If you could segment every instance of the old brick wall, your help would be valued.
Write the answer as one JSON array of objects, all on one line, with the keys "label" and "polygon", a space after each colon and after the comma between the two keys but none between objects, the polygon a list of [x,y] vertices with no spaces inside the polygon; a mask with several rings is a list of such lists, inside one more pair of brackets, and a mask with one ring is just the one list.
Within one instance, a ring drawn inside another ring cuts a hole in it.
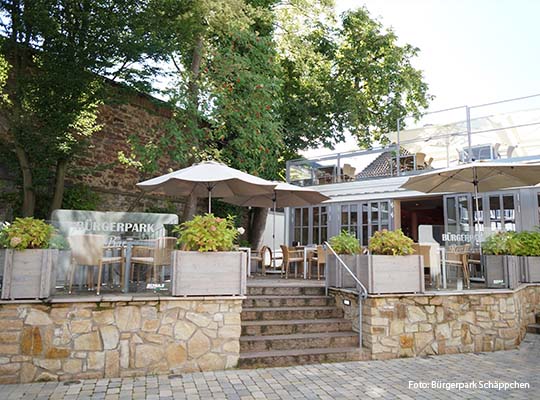
[{"label": "old brick wall", "polygon": [[0,305],[0,383],[11,383],[56,380],[87,379],[133,376],[162,373],[174,373],[215,370],[236,367],[239,355],[239,350],[241,299],[235,298],[160,298],[160,300],[101,302],[56,302],[52,304],[6,303]]},{"label": "old brick wall", "polygon": [[[134,168],[125,166],[118,162],[118,154],[121,150],[126,154],[130,154],[129,137],[134,135],[138,137],[141,143],[156,142],[163,134],[167,123],[172,117],[172,111],[169,106],[145,95],[132,92],[125,93],[118,87],[119,97],[99,108],[98,123],[103,127],[90,138],[88,149],[69,164],[66,179],[68,185],[81,183],[89,187],[100,196],[99,211],[126,211],[140,194],[135,185],[142,178]],[[140,201],[133,211],[143,211],[157,208],[174,210],[180,214],[183,207],[183,199],[173,198],[152,194],[148,194]],[[13,186],[16,175],[11,170],[2,174],[2,163],[0,159],[0,187],[0,191],[4,192],[9,185]],[[167,173],[169,168],[178,168],[164,155],[159,161],[159,170],[156,175]],[[5,124],[0,124],[0,140],[5,134]],[[0,208],[0,216],[9,214],[9,210]]]}]

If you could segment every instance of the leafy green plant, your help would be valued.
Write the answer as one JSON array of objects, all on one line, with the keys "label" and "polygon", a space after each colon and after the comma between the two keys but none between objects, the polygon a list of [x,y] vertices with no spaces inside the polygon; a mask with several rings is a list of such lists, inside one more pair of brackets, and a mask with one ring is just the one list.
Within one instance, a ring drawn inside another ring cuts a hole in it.
[{"label": "leafy green plant", "polygon": [[183,223],[173,230],[179,233],[178,244],[183,250],[204,252],[229,251],[233,250],[234,246],[234,242],[239,234],[238,230],[235,228],[232,215],[225,218],[217,217],[210,213],[203,215],[197,215],[191,220]]},{"label": "leafy green plant", "polygon": [[58,233],[54,233],[51,238],[48,247],[52,249],[65,250],[71,249],[70,248],[69,244],[66,238],[62,235]]},{"label": "leafy green plant", "polygon": [[42,220],[26,217],[28,218],[17,218],[13,223],[3,230],[7,240],[7,247],[18,250],[33,249],[39,249],[48,248],[51,238],[55,231],[53,227]]},{"label": "leafy green plant", "polygon": [[391,231],[384,229],[381,231],[376,231],[371,238],[369,242],[368,248],[371,254],[378,255],[390,255],[397,256],[414,254],[414,250],[412,246],[414,242],[409,237],[405,236],[401,229]]},{"label": "leafy green plant", "polygon": [[337,254],[357,254],[361,253],[361,248],[359,244],[358,239],[353,234],[343,231],[338,235],[330,238],[329,242],[331,246]]},{"label": "leafy green plant", "polygon": [[488,237],[482,244],[482,250],[483,254],[490,255],[517,255],[521,250],[522,246],[515,232],[498,232]]},{"label": "leafy green plant", "polygon": [[8,224],[10,223],[4,222],[0,224],[0,248],[6,248],[8,247],[8,243],[9,241],[7,235],[7,229],[10,225]]},{"label": "leafy green plant", "polygon": [[66,209],[81,210],[96,210],[100,204],[101,200],[100,196],[89,187],[85,185],[81,184],[77,184],[66,188],[64,194],[63,198],[62,207]]},{"label": "leafy green plant", "polygon": [[515,233],[514,236],[518,244],[518,248],[514,251],[514,255],[523,256],[540,257],[540,232],[522,231],[524,232]]}]

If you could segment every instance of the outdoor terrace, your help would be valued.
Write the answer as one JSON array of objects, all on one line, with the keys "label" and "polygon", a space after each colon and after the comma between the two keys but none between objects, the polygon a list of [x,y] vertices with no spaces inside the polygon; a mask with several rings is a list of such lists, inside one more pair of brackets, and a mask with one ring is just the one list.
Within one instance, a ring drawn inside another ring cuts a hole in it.
[{"label": "outdoor terrace", "polygon": [[346,182],[362,181],[368,179],[413,175],[428,170],[444,168],[474,161],[485,160],[504,162],[528,162],[540,159],[540,94],[521,98],[469,107],[458,107],[426,114],[419,122],[400,120],[396,121],[396,131],[387,135],[390,145],[376,145],[370,149],[350,151],[292,160],[287,163],[287,181],[298,186],[314,186]]}]

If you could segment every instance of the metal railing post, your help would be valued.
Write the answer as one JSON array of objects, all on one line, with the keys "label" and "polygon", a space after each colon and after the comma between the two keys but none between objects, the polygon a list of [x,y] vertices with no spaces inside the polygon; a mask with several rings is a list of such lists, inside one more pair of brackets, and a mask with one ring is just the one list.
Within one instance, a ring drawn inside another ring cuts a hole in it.
[{"label": "metal railing post", "polygon": [[[328,242],[323,243],[331,252],[337,260],[336,269],[338,264],[347,271],[356,283],[358,291],[358,300],[359,316],[358,325],[359,345],[361,349],[362,347],[363,336],[362,332],[363,314],[362,301],[366,298],[368,293],[366,288],[356,276],[352,272],[349,267],[348,267],[334,250]],[[325,278],[325,289],[327,294],[328,288],[328,270],[327,268]],[[329,257],[327,253],[327,261]]]},{"label": "metal railing post", "polygon": [[469,163],[473,161],[472,152],[472,136],[471,123],[470,112],[470,108],[469,106],[465,106],[466,110],[466,123],[467,127],[468,145],[468,157],[467,162],[470,162]]}]

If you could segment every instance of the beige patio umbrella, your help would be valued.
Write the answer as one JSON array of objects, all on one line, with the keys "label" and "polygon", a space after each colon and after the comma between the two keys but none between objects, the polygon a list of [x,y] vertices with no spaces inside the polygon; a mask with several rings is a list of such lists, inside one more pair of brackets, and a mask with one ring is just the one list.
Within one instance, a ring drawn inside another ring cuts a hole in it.
[{"label": "beige patio umbrella", "polygon": [[[273,208],[273,229],[272,234],[273,248],[274,254],[276,249],[275,240],[275,213],[277,207],[296,207],[319,204],[330,199],[328,196],[324,195],[317,191],[309,188],[296,186],[283,182],[272,182],[276,185],[271,194],[262,194],[258,195],[254,194],[247,196],[226,197],[221,200],[239,206],[245,206],[269,208]],[[275,263],[275,259],[272,261]]]},{"label": "beige patio umbrella", "polygon": [[208,196],[208,212],[211,213],[211,196],[218,197],[247,196],[254,195],[272,195],[276,183],[248,174],[215,161],[207,161],[192,165],[192,166],[166,174],[137,184],[138,187],[146,191],[158,191],[164,194],[174,196],[185,196],[194,195],[197,197],[203,197]]},{"label": "beige patio umbrella", "polygon": [[479,211],[478,193],[494,191],[507,188],[537,185],[540,181],[540,164],[511,163],[501,162],[487,162],[478,161],[425,173],[410,178],[400,187],[425,193],[462,192],[473,193],[475,200],[475,212]]}]

